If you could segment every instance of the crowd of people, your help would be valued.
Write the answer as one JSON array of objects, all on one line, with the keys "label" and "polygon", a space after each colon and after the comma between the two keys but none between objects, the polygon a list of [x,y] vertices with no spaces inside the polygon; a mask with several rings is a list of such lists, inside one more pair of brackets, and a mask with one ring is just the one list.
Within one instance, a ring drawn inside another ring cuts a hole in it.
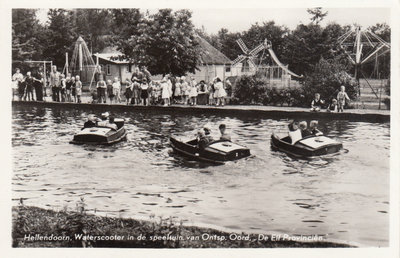
[{"label": "crowd of people", "polygon": [[[184,76],[173,76],[169,74],[165,75],[161,80],[152,80],[152,76],[145,67],[135,68],[130,79],[128,78],[123,82],[125,86],[124,92],[120,77],[114,77],[113,80],[107,78],[105,73],[99,65],[94,75],[94,87],[89,87],[91,103],[126,103],[126,105],[161,105],[168,106],[172,104],[179,104],[196,106],[199,102],[209,105],[224,106],[227,98],[231,93],[231,84],[229,80],[223,81],[217,76],[208,84],[203,80],[199,82],[192,76],[188,78]],[[17,96],[19,100],[32,101],[43,101],[46,96],[51,97],[52,101],[59,102],[69,102],[82,103],[82,98],[83,86],[79,75],[74,76],[69,73],[64,74],[58,71],[56,66],[52,66],[49,74],[45,75],[41,66],[39,67],[33,76],[29,70],[24,76],[18,68],[12,77],[13,85],[13,101]],[[46,75],[47,84],[43,83]]]},{"label": "crowd of people", "polygon": [[[346,103],[350,102],[350,99],[345,90],[345,86],[341,86],[336,99],[332,99],[331,103],[329,103],[326,107],[326,111],[329,112],[344,112],[344,108],[346,104]],[[316,93],[311,103],[311,111],[318,112],[324,109],[326,104],[324,100],[322,100],[319,93]]]},{"label": "crowd of people", "polygon": [[[124,95],[126,105],[159,105],[168,106],[172,104],[179,104],[196,106],[199,102],[209,105],[224,106],[227,97],[231,94],[232,86],[229,80],[223,82],[219,77],[215,77],[208,85],[203,79],[198,83],[192,75],[188,80],[185,76],[174,76],[167,74],[160,81],[152,80],[152,76],[145,67],[135,69],[130,80],[128,77],[124,82],[126,91],[122,92],[122,86],[119,76],[112,79],[106,79],[106,75],[99,65],[94,77],[95,81],[95,86],[90,89],[91,103],[122,103]],[[13,101],[17,96],[20,100],[31,101],[43,101],[45,96],[51,96],[53,102],[69,102],[82,103],[82,98],[83,86],[79,75],[73,76],[69,73],[65,75],[57,70],[57,66],[52,66],[51,71],[48,76],[44,74],[41,66],[32,72],[28,71],[25,76],[21,72],[18,67],[12,77],[12,97]],[[332,99],[328,105],[317,92],[311,103],[311,111],[318,112],[325,109],[328,112],[343,112],[346,103],[349,103],[350,99],[345,90],[345,86],[341,86],[336,98]],[[47,76],[48,85],[44,86],[44,77]]]},{"label": "crowd of people", "polygon": [[289,136],[293,145],[300,140],[306,137],[314,135],[319,136],[323,135],[323,133],[317,128],[318,124],[318,120],[313,120],[309,122],[311,123],[310,124],[309,129],[306,121],[296,122],[298,121],[291,121],[288,125],[289,132],[288,133]]}]

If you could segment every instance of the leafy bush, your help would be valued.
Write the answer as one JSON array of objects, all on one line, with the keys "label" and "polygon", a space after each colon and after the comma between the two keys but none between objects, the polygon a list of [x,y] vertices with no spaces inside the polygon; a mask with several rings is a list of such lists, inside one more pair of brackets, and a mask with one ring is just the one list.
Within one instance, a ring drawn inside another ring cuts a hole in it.
[{"label": "leafy bush", "polygon": [[234,96],[232,100],[234,104],[261,104],[265,101],[266,95],[266,86],[265,88],[266,83],[261,79],[259,77],[243,75],[243,76],[238,77],[233,90]]},{"label": "leafy bush", "polygon": [[346,87],[346,91],[350,99],[355,99],[357,95],[358,89],[358,85],[355,79],[349,75],[346,71],[346,67],[339,62],[339,59],[331,59],[327,60],[321,59],[314,67],[313,71],[305,76],[303,87],[303,91],[305,96],[305,101],[310,104],[314,97],[315,93],[320,93],[321,99],[325,100],[329,102],[336,97],[342,85]]},{"label": "leafy bush", "polygon": [[255,75],[251,76],[243,75],[236,80],[234,90],[233,88],[234,96],[232,99],[232,104],[245,104],[250,105],[254,104],[259,105],[265,105],[284,106],[282,105],[291,106],[308,106],[308,104],[305,100],[303,89],[299,88],[290,88],[278,89],[274,84],[270,86],[265,78]]}]

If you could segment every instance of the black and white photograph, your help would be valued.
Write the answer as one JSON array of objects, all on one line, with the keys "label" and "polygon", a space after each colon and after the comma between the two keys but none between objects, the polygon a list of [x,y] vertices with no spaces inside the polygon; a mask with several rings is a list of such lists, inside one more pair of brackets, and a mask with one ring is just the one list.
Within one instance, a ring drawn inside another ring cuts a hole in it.
[{"label": "black and white photograph", "polygon": [[[398,34],[397,1],[378,4],[328,6],[312,2],[279,7],[234,1],[235,4],[190,6],[158,1],[151,5],[130,3],[127,7],[91,2],[89,6],[72,5],[20,5],[2,4],[10,21],[2,26],[9,32],[8,38],[1,39],[7,58],[2,61],[4,84],[4,117],[10,117],[7,160],[9,171],[2,183],[9,188],[4,211],[11,214],[3,219],[10,226],[3,233],[11,237],[4,245],[13,252],[51,248],[76,249],[128,250],[133,255],[140,249],[158,253],[159,249],[179,249],[195,253],[204,249],[240,251],[306,250],[339,251],[372,250],[361,257],[371,257],[375,251],[385,254],[377,257],[398,257],[398,146],[398,104],[392,102],[398,92]],[[31,257],[41,257],[34,252]]]}]

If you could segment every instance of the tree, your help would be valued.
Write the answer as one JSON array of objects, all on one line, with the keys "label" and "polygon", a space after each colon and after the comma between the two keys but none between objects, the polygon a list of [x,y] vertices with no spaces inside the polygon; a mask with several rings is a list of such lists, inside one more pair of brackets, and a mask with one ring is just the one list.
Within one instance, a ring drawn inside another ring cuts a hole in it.
[{"label": "tree", "polygon": [[325,17],[326,15],[327,17],[328,12],[322,12],[322,8],[321,7],[317,7],[319,8],[307,9],[307,11],[308,13],[312,15],[313,16],[309,19],[313,22],[318,25]]},{"label": "tree", "polygon": [[341,85],[345,85],[348,96],[353,100],[356,96],[358,91],[358,87],[357,83],[353,77],[349,75],[346,71],[347,67],[342,64],[339,57],[332,59],[326,60],[321,58],[317,64],[313,66],[313,70],[305,76],[303,87],[303,91],[305,95],[305,99],[307,103],[311,103],[315,93],[320,93],[322,98],[329,102],[334,98],[336,98],[338,92]]},{"label": "tree", "polygon": [[194,27],[191,21],[191,12],[187,10],[179,10],[174,12],[170,9],[160,9],[156,14],[144,16],[137,25],[137,31],[133,35],[121,34],[117,44],[127,58],[134,64],[139,65],[146,66],[151,73],[156,74],[164,74],[171,73],[177,75],[181,75],[190,72],[194,72],[198,63],[199,53],[198,43],[194,31]]},{"label": "tree", "polygon": [[12,61],[22,61],[27,60],[40,59],[43,49],[40,43],[43,39],[44,29],[40,24],[36,16],[36,9],[12,9]]},{"label": "tree", "polygon": [[63,67],[65,64],[65,52],[73,52],[73,47],[78,35],[74,29],[73,19],[72,12],[64,9],[50,9],[48,13],[49,20],[49,24],[47,28],[46,39],[47,39],[46,46],[43,53],[44,57],[51,60],[59,67]]},{"label": "tree", "polygon": [[112,13],[107,9],[74,9],[71,14],[73,21],[73,25],[74,33],[78,35],[83,37],[87,42],[88,46],[92,53],[99,52],[111,44],[111,28],[113,20]]}]

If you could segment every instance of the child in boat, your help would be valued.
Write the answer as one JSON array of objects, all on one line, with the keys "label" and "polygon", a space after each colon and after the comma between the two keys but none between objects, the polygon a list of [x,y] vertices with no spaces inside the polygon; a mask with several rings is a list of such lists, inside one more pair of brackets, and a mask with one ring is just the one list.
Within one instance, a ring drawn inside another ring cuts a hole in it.
[{"label": "child in boat", "polygon": [[301,131],[302,138],[312,135],[312,134],[307,128],[307,123],[306,121],[302,121],[299,123],[299,127]]},{"label": "child in boat", "polygon": [[313,119],[310,123],[310,130],[313,136],[314,135],[319,136],[323,135],[323,134],[320,130],[319,131],[317,127],[318,125],[318,121],[314,120]]},{"label": "child in boat", "polygon": [[288,126],[289,129],[289,133],[288,133],[291,140],[291,144],[293,145],[298,141],[302,139],[301,129],[300,131],[298,122],[291,121]]},{"label": "child in boat", "polygon": [[328,106],[327,111],[328,112],[338,112],[338,107],[337,100],[335,99],[333,99],[331,104]]},{"label": "child in boat", "polygon": [[350,99],[345,91],[345,86],[341,86],[340,90],[337,96],[338,104],[338,112],[342,112],[344,111],[344,107],[346,103],[346,99],[348,101],[350,101]]},{"label": "child in boat", "polygon": [[320,111],[322,107],[325,102],[325,101],[320,99],[320,94],[318,93],[316,93],[314,98],[312,102],[311,103],[311,109],[309,110],[313,111],[317,111],[316,112]]},{"label": "child in boat", "polygon": [[226,133],[226,125],[224,124],[220,124],[219,128],[221,135],[220,140],[222,140],[231,141],[231,137],[230,135]]},{"label": "child in boat", "polygon": [[88,116],[88,120],[84,123],[84,128],[88,128],[95,127],[97,122],[96,123],[96,118],[93,114],[89,114]]},{"label": "child in boat", "polygon": [[114,130],[117,130],[118,128],[114,121],[114,117],[109,117],[109,120],[107,126],[108,127]]}]

